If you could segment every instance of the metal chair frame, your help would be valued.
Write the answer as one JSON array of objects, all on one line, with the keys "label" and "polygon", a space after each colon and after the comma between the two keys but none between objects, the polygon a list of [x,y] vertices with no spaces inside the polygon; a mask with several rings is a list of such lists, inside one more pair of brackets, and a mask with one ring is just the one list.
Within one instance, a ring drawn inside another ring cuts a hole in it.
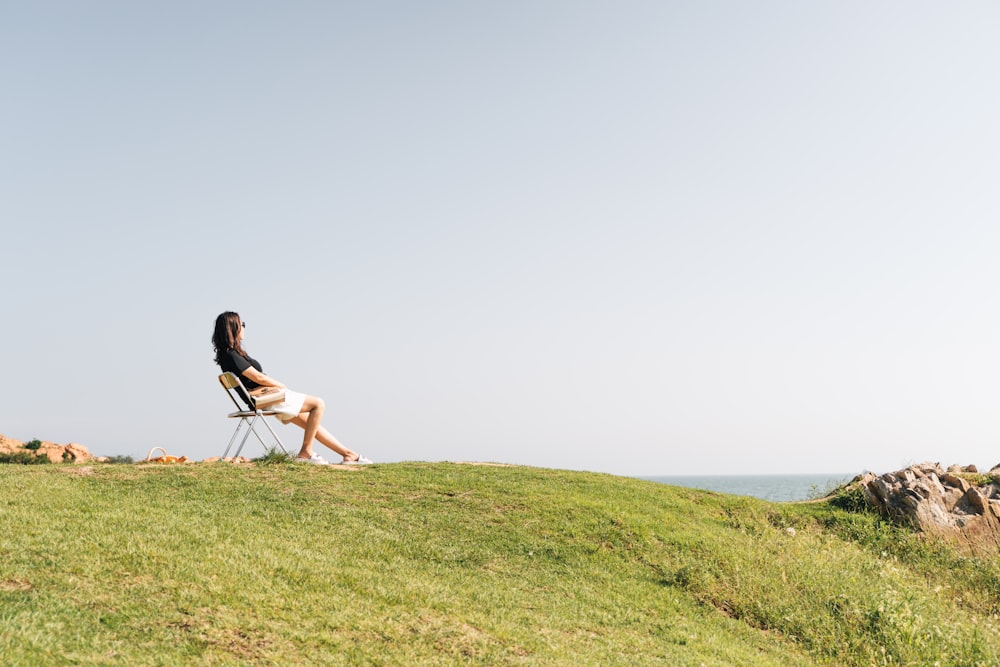
[{"label": "metal chair frame", "polygon": [[[259,422],[263,423],[278,446],[287,456],[289,453],[278,436],[268,423],[265,417],[280,414],[273,410],[257,408],[256,403],[237,376],[230,371],[219,375],[219,380],[238,411],[227,414],[228,418],[236,418],[240,419],[223,455],[223,459],[227,458],[232,445],[245,425],[249,426],[235,453],[234,458],[239,456],[251,432],[256,438],[266,450],[268,446],[254,427]],[[241,400],[245,406],[241,406],[237,398]]]}]

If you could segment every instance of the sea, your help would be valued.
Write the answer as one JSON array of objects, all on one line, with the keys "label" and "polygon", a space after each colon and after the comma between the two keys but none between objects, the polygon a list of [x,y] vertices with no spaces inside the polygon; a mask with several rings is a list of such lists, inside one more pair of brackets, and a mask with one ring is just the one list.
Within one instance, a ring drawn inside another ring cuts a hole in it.
[{"label": "sea", "polygon": [[665,484],[738,495],[750,496],[776,502],[807,500],[824,496],[830,491],[855,478],[856,473],[830,473],[826,474],[735,475],[683,476],[658,476],[641,478],[647,480]]}]

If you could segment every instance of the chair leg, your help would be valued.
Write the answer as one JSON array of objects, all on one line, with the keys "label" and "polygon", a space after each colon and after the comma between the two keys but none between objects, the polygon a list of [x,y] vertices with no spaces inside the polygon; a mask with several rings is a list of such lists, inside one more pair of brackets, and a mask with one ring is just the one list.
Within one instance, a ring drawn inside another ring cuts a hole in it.
[{"label": "chair leg", "polygon": [[[278,436],[268,423],[265,417],[258,412],[252,419],[245,417],[241,418],[241,421],[247,421],[249,427],[234,455],[233,458],[239,457],[244,446],[251,433],[255,436],[264,448],[267,449],[267,445],[256,430],[255,425],[259,419],[264,424],[279,447],[287,456],[289,453]],[[229,448],[228,446],[226,452],[228,454]],[[235,440],[235,433],[233,438]]]},{"label": "chair leg", "polygon": [[252,420],[248,420],[249,427],[247,431],[244,435],[236,451],[233,456],[234,459],[240,456],[240,454],[247,440],[252,432],[260,441],[260,438],[254,430],[254,423],[258,417],[255,416]]},{"label": "chair leg", "polygon": [[286,455],[290,455],[290,453],[284,445],[282,441],[271,427],[266,418],[262,418],[263,423],[267,428],[277,444],[280,448]]},{"label": "chair leg", "polygon": [[226,448],[222,458],[224,459],[228,457],[229,452],[234,442],[240,431],[244,425],[247,421],[247,417],[241,417],[239,422]]}]

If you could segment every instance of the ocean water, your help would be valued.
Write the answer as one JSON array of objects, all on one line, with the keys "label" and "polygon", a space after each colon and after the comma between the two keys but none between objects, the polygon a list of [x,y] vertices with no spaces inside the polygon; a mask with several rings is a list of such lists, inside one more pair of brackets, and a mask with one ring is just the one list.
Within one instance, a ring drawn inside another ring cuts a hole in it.
[{"label": "ocean water", "polygon": [[840,474],[825,474],[746,475],[684,476],[668,476],[642,477],[647,480],[665,484],[719,492],[729,494],[750,496],[770,501],[795,501],[806,500],[824,495],[829,491],[853,479],[857,475],[848,473]]}]

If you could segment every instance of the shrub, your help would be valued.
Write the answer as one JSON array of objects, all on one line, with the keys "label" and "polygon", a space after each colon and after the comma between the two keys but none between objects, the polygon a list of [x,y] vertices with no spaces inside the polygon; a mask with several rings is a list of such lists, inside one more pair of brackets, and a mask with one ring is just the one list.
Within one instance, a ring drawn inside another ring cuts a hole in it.
[{"label": "shrub", "polygon": [[874,509],[869,505],[864,496],[864,492],[859,484],[855,484],[842,487],[836,491],[829,501],[832,506],[854,513],[873,513]]},{"label": "shrub", "polygon": [[996,475],[977,473],[968,473],[959,475],[974,486],[979,487],[987,486],[996,482]]},{"label": "shrub", "polygon": [[23,444],[24,449],[32,451],[36,451],[41,448],[42,442],[37,438],[29,441]]},{"label": "shrub", "polygon": [[28,451],[19,451],[17,452],[0,454],[0,463],[21,464],[27,465],[36,464],[45,464],[50,463],[49,457]]},{"label": "shrub", "polygon": [[261,465],[292,463],[292,456],[275,448],[271,448],[262,456],[253,461]]},{"label": "shrub", "polygon": [[106,463],[111,464],[133,464],[134,460],[132,456],[118,455],[114,455],[116,456],[107,457]]}]

